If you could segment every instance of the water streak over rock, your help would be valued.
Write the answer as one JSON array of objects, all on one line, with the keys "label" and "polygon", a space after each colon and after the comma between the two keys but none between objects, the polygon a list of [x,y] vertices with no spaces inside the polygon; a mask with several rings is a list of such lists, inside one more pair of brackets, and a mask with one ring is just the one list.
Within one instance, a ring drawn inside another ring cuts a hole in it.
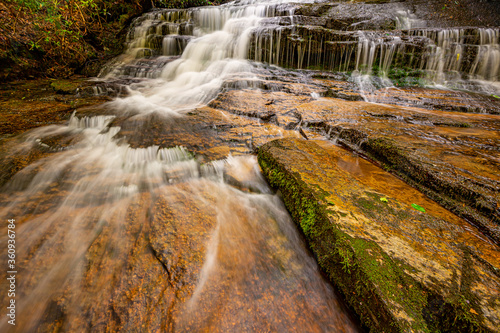
[{"label": "water streak over rock", "polygon": [[[349,298],[351,290],[336,282],[366,325],[388,328],[490,328],[497,323],[498,304],[485,289],[497,290],[495,274],[498,234],[498,103],[495,73],[498,28],[452,27],[438,30],[401,2],[301,3],[240,1],[222,6],[182,10],[155,10],[134,21],[129,33],[126,52],[103,70],[102,77],[77,92],[63,81],[53,85],[63,103],[32,103],[39,112],[31,114],[18,93],[14,104],[6,104],[9,122],[28,115],[18,126],[2,126],[1,167],[0,217],[17,219],[18,325],[10,328],[2,317],[1,328],[22,331],[137,331],[360,331],[319,271],[277,194],[265,182],[252,155],[270,140],[286,137],[329,140],[374,160],[469,221],[468,225],[399,181],[395,188],[341,193],[362,220],[351,219],[345,209],[337,214],[362,228],[341,231],[367,248],[345,248],[343,259],[322,267],[327,273],[348,271],[352,252],[370,269],[389,255],[392,271],[378,270],[382,279],[374,280],[366,268],[361,275],[341,275],[352,284],[362,284],[362,299]],[[339,171],[356,174],[366,171],[378,188],[395,181],[379,170],[337,150],[338,160],[321,152],[322,161],[339,161]],[[73,109],[86,102],[72,95],[94,93],[119,97],[101,106]],[[398,199],[398,192],[409,193],[433,214],[431,219],[410,207],[409,198]],[[396,265],[406,252],[409,244],[415,247],[412,272]],[[424,83],[463,87],[477,92],[412,87],[400,88],[395,85],[420,85]],[[310,178],[321,177],[325,171],[312,165]],[[412,221],[428,227],[411,235]],[[337,171],[331,178],[358,184]],[[472,285],[476,274],[484,274],[488,280]],[[391,296],[416,295],[406,303]],[[308,206],[298,214],[315,217]],[[307,70],[286,70],[275,65],[297,68],[311,68]],[[378,215],[371,211],[371,207],[387,209]],[[453,238],[462,244],[441,245]],[[7,240],[3,224],[0,245]],[[386,194],[387,206],[376,194]],[[0,287],[7,289],[6,279],[1,278]],[[394,104],[378,105],[365,100]],[[393,283],[393,272],[401,283]],[[371,223],[379,219],[387,225]]]}]

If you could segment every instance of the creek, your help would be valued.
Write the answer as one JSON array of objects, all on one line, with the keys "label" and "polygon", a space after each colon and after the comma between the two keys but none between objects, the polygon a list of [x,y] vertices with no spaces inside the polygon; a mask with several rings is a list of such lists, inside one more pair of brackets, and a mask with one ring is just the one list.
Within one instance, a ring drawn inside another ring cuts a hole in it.
[{"label": "creek", "polygon": [[[220,6],[180,10],[155,10],[136,19],[128,32],[126,52],[105,67],[93,90],[97,94],[113,94],[118,97],[102,106],[77,110],[67,123],[42,127],[26,132],[12,150],[13,154],[26,154],[35,149],[44,154],[17,173],[1,189],[9,201],[0,208],[1,219],[16,219],[17,283],[17,325],[13,328],[3,315],[0,319],[1,332],[68,331],[203,331],[354,332],[363,331],[321,273],[281,200],[261,175],[254,152],[262,143],[281,136],[301,136],[297,129],[305,120],[288,113],[270,115],[252,104],[261,97],[267,106],[292,109],[298,103],[315,102],[326,96],[407,106],[423,105],[389,94],[399,86],[430,86],[474,93],[479,110],[497,108],[491,95],[500,95],[500,65],[499,28],[425,28],[425,23],[395,3],[392,17],[381,15],[345,30],[336,30],[337,20],[303,14],[305,3],[238,1]],[[222,107],[221,93],[244,92],[236,107]],[[344,90],[327,88],[317,80],[325,77],[345,85]],[[283,91],[295,93],[293,101],[279,100]],[[392,30],[376,30],[381,21],[393,24]],[[323,9],[338,12],[349,5],[343,3]],[[2,247],[8,239],[1,233]],[[272,117],[279,126],[268,122]]]}]

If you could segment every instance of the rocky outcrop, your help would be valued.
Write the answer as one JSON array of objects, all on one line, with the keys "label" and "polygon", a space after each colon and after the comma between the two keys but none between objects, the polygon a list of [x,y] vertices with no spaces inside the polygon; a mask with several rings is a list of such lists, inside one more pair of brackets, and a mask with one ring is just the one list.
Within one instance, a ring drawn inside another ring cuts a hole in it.
[{"label": "rocky outcrop", "polygon": [[271,185],[280,190],[285,204],[307,239],[310,247],[327,276],[340,289],[348,303],[373,332],[442,331],[464,332],[481,331],[494,332],[500,323],[500,304],[498,296],[500,289],[500,248],[487,240],[478,230],[469,227],[467,222],[450,213],[398,179],[362,159],[324,141],[313,142],[302,139],[278,139],[259,148],[259,164]]},{"label": "rocky outcrop", "polygon": [[302,105],[297,108],[300,114],[306,115],[312,112],[325,114],[324,122],[310,126],[322,129],[329,138],[368,156],[419,189],[444,206],[473,223],[498,244],[500,243],[500,214],[498,210],[499,194],[498,164],[493,153],[498,150],[498,141],[496,131],[498,124],[495,117],[476,115],[463,116],[445,112],[433,113],[422,112],[418,109],[412,110],[366,104],[339,104],[334,100],[325,99]]},{"label": "rocky outcrop", "polygon": [[[494,97],[466,93],[426,89],[382,89],[373,93],[370,97],[383,103],[401,103],[410,107],[368,103],[359,101],[346,101],[347,98],[354,100],[361,98],[360,93],[350,88],[348,83],[337,81],[333,78],[318,77],[307,84],[301,83],[292,84],[281,81],[280,92],[245,90],[233,90],[222,93],[210,105],[231,113],[256,117],[271,124],[287,129],[294,129],[306,138],[320,138],[327,139],[364,155],[419,189],[438,202],[482,230],[485,235],[498,244],[500,240],[499,185],[497,152],[499,143],[497,134],[500,124],[496,115],[464,113],[459,111],[479,111],[493,113],[499,113],[499,104]],[[345,100],[327,97],[317,99],[310,97],[314,94],[341,97]],[[272,82],[278,81],[275,77]]]}]

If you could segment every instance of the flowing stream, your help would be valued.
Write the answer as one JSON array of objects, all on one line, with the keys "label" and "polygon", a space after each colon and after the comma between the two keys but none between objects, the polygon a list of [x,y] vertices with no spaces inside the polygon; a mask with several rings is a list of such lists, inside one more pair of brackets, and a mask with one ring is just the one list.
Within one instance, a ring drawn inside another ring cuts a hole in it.
[{"label": "flowing stream", "polygon": [[[266,185],[250,147],[241,147],[239,156],[217,151],[217,134],[222,130],[232,135],[229,116],[219,114],[206,106],[222,91],[233,88],[258,88],[263,70],[280,70],[276,66],[346,72],[368,101],[374,90],[395,85],[394,68],[403,66],[428,84],[500,95],[498,80],[500,68],[499,30],[482,28],[430,29],[405,10],[393,10],[396,29],[388,33],[361,30],[345,31],[322,29],[330,23],[296,14],[297,5],[284,1],[239,1],[216,7],[152,11],[135,20],[128,33],[126,52],[104,68],[101,76],[108,82],[127,82],[120,87],[126,94],[93,111],[78,110],[66,125],[53,125],[26,132],[12,149],[12,154],[29,154],[35,149],[44,155],[18,172],[1,190],[10,203],[0,209],[1,219],[16,219],[17,283],[17,325],[8,325],[6,316],[0,317],[0,331],[32,332],[41,331],[199,331],[222,332],[268,331],[287,332],[356,332],[361,330],[321,274],[279,197]],[[321,91],[301,90],[309,100],[321,97]],[[205,158],[198,153],[205,150],[226,158]],[[307,83],[307,77],[290,72],[289,76]],[[221,120],[217,125],[204,118],[205,114]],[[98,94],[108,93],[103,85],[95,87]],[[7,244],[6,233],[0,234],[1,244]],[[7,281],[1,280],[2,291],[7,289]]]},{"label": "flowing stream", "polygon": [[[173,127],[186,122],[184,113],[206,104],[215,97],[228,77],[235,74],[252,78],[253,65],[245,60],[252,31],[264,17],[290,14],[282,4],[248,2],[191,11],[161,11],[148,14],[136,21],[130,32],[128,50],[108,71],[108,78],[122,76],[150,78],[132,83],[128,97],[116,99],[105,106],[108,115],[73,115],[68,124],[43,127],[28,132],[14,150],[18,154],[38,148],[50,153],[17,173],[3,188],[3,194],[9,196],[10,204],[0,210],[1,219],[16,219],[17,251],[17,325],[9,325],[5,316],[0,319],[0,330],[23,332],[62,330],[71,332],[88,331],[204,331],[355,332],[359,330],[329,284],[324,280],[279,197],[270,190],[261,176],[254,156],[246,155],[203,163],[183,147],[172,145],[168,148],[146,144],[134,148],[127,142],[142,134],[133,130],[121,138],[118,119],[124,116],[154,125],[155,116]],[[148,65],[135,59],[156,50],[144,47],[155,42],[162,51],[161,57]],[[167,33],[161,40],[147,33],[152,30]],[[211,137],[201,135],[201,141],[210,142]],[[6,244],[5,234],[1,233],[2,244]]]}]

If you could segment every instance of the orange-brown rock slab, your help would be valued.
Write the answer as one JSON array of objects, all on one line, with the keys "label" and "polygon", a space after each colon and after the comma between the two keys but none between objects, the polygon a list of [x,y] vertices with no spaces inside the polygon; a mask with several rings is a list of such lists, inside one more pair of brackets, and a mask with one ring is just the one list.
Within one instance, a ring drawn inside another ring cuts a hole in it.
[{"label": "orange-brown rock slab", "polygon": [[[309,128],[323,133],[333,141],[337,141],[368,156],[421,190],[447,208],[481,228],[482,232],[500,244],[499,177],[500,166],[498,158],[500,119],[497,115],[471,114],[372,104],[363,102],[348,102],[331,98],[324,98],[297,106],[295,112],[306,125],[311,120]],[[315,119],[323,121],[314,123]]]},{"label": "orange-brown rock slab", "polygon": [[[500,323],[500,248],[488,240],[465,221],[447,211],[398,179],[365,161],[333,145],[292,138],[274,140],[259,149],[259,163],[270,184],[281,191],[287,208],[304,233],[320,265],[334,284],[338,286],[353,309],[360,315],[362,322],[375,331],[438,331],[447,330],[466,332],[478,330],[495,331]],[[425,212],[413,208],[423,207]]]}]

